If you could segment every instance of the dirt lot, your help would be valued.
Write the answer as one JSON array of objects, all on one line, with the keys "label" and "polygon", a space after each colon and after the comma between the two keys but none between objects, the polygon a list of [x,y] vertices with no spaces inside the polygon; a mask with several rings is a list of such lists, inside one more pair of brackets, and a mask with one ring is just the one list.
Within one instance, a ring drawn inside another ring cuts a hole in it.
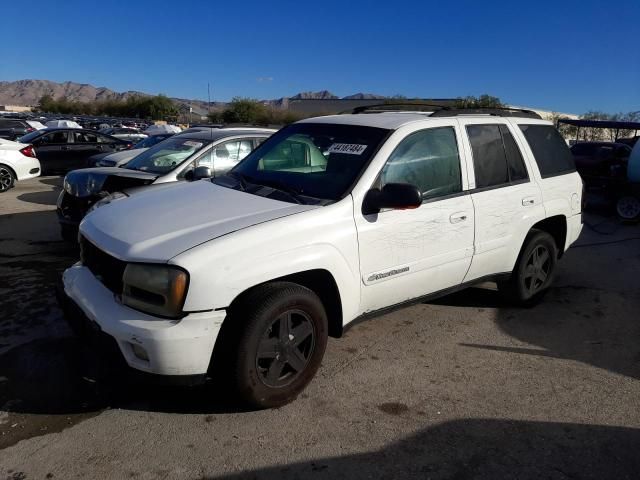
[{"label": "dirt lot", "polygon": [[614,220],[591,214],[580,242],[565,255],[556,284],[539,306],[531,309],[511,309],[490,289],[474,289],[430,303],[407,308],[352,328],[343,339],[330,341],[321,372],[304,394],[294,403],[278,410],[243,412],[221,400],[215,385],[197,389],[169,389],[123,380],[95,381],[95,366],[84,355],[83,346],[71,336],[54,301],[53,286],[59,273],[77,258],[76,250],[60,241],[54,211],[60,178],[42,178],[22,183],[0,198],[0,384],[0,479],[71,478],[459,478],[639,478],[640,466],[640,227],[620,225]]}]

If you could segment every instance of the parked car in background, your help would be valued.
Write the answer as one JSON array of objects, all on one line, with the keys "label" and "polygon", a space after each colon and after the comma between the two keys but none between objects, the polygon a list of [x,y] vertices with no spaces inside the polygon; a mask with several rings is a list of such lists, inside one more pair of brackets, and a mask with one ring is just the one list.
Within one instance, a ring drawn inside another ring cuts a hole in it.
[{"label": "parked car in background", "polygon": [[36,177],[40,175],[40,163],[36,157],[34,149],[32,145],[25,144],[4,139],[0,139],[0,193],[5,192],[14,186],[14,182]]},{"label": "parked car in background", "polygon": [[582,183],[566,143],[553,124],[526,110],[444,110],[426,113],[375,112],[312,118],[289,125],[273,135],[228,173],[189,185],[164,185],[127,198],[111,199],[87,216],[80,226],[80,262],[65,271],[60,299],[67,319],[77,333],[97,336],[132,368],[173,381],[203,382],[210,373],[246,403],[260,408],[281,406],[293,400],[311,381],[322,362],[328,335],[339,337],[351,322],[492,279],[511,302],[531,305],[552,285],[558,262],[580,233]]},{"label": "parked car in background", "polygon": [[139,130],[134,128],[124,127],[115,127],[101,130],[100,129],[100,133],[106,134],[120,139],[129,140],[133,142],[138,142],[148,137],[143,133]]},{"label": "parked car in background", "polygon": [[124,196],[133,188],[179,181],[191,181],[223,174],[245,157],[259,144],[271,135],[276,130],[255,128],[257,129],[214,129],[184,134],[177,134],[155,145],[131,159],[120,168],[112,167],[94,168],[72,171],[67,174],[64,181],[64,187],[58,198],[57,211],[62,237],[66,240],[74,241],[77,237],[78,225],[89,209],[98,201],[108,202],[115,198],[109,194]]},{"label": "parked car in background", "polygon": [[74,169],[86,167],[88,158],[98,153],[111,153],[131,148],[133,144],[132,142],[101,134],[91,130],[71,128],[48,128],[27,134],[18,140],[22,143],[28,143],[33,145],[37,156],[41,163],[42,174],[65,173]]},{"label": "parked car in background", "polygon": [[39,122],[13,118],[8,118],[0,117],[0,138],[11,140],[15,140],[27,134],[45,127]]},{"label": "parked car in background", "polygon": [[622,143],[604,142],[580,142],[572,145],[570,149],[575,161],[577,171],[581,176],[587,187],[607,187],[613,183],[625,179],[626,175],[626,165],[632,150],[630,146]]},{"label": "parked car in background", "polygon": [[172,136],[174,134],[163,134],[150,136],[138,142],[129,150],[112,153],[103,153],[94,155],[88,159],[88,167],[117,167],[122,165],[152,146]]},{"label": "parked car in background", "polygon": [[80,129],[82,128],[78,123],[73,120],[61,119],[54,120],[46,121],[45,126],[48,128],[71,128]]}]

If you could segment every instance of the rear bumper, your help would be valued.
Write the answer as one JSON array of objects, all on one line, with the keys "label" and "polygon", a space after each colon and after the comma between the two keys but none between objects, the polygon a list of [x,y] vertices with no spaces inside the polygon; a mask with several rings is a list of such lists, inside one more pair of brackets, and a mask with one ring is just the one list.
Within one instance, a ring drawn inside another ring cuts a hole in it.
[{"label": "rear bumper", "polygon": [[18,181],[26,180],[40,176],[41,172],[41,166],[39,160],[35,158],[23,156],[18,163],[16,161],[15,170],[16,175]]},{"label": "rear bumper", "polygon": [[145,373],[172,377],[173,383],[183,383],[192,384],[194,378],[203,378],[207,374],[215,342],[226,313],[221,311],[193,313],[179,320],[161,319],[132,309],[119,303],[112,292],[96,279],[91,272],[78,263],[64,272],[62,290],[58,295],[67,320],[74,330],[82,335],[96,335],[107,338],[116,345],[121,357],[128,366]]},{"label": "rear bumper", "polygon": [[582,213],[580,213],[567,218],[567,232],[565,250],[566,250],[577,240],[581,233],[583,228]]}]

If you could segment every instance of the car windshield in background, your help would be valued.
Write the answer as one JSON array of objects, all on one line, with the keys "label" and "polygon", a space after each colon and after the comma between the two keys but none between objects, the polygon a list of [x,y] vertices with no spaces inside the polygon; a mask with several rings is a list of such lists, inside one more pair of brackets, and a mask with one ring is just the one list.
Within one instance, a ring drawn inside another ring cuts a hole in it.
[{"label": "car windshield in background", "polygon": [[186,138],[171,138],[153,146],[146,151],[137,156],[127,164],[125,168],[163,174],[168,172],[174,169],[192,155],[202,149],[211,142],[205,140]]},{"label": "car windshield in background", "polygon": [[214,179],[215,183],[231,188],[238,188],[250,193],[267,197],[296,203],[323,204],[338,200],[350,191],[351,187],[389,132],[385,129],[350,125],[301,123],[288,126],[273,135],[235,167],[228,175]]},{"label": "car windshield in background", "polygon": [[169,137],[165,136],[159,135],[157,136],[150,136],[136,143],[135,146],[136,149],[141,148],[148,148],[155,145]]}]

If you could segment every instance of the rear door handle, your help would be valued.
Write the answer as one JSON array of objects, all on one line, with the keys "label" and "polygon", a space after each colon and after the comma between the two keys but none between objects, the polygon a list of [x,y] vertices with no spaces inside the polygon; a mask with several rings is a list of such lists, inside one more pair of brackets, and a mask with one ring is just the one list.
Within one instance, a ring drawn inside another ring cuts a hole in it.
[{"label": "rear door handle", "polygon": [[61,146],[61,148],[60,146],[61,150],[69,150],[69,147],[67,146]]},{"label": "rear door handle", "polygon": [[450,219],[450,223],[454,224],[457,223],[465,221],[467,218],[467,213],[465,212],[459,212],[451,214]]},{"label": "rear door handle", "polygon": [[526,197],[522,199],[522,205],[524,206],[528,206],[533,205],[537,202],[536,201],[534,197]]}]

